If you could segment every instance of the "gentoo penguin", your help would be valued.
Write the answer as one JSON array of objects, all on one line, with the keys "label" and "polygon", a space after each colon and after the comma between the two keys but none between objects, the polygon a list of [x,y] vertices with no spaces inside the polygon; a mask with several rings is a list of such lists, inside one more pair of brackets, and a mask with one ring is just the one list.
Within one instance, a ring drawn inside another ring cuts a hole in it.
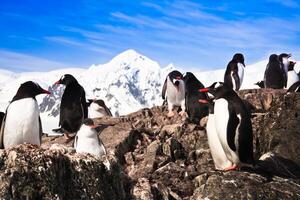
[{"label": "gentoo penguin", "polygon": [[224,77],[224,81],[225,83],[236,91],[238,91],[239,90],[241,86],[243,81],[245,64],[244,62],[244,58],[243,54],[239,53],[236,53],[228,64],[226,69]]},{"label": "gentoo penguin", "polygon": [[296,63],[297,62],[289,61],[288,69],[287,80],[287,87],[285,88],[290,88],[293,84],[299,81],[299,77],[295,70],[294,71],[294,67]]},{"label": "gentoo penguin", "polygon": [[199,89],[204,88],[204,85],[197,79],[193,73],[189,72],[187,72],[183,78],[185,85],[185,103],[186,109],[189,119],[193,122],[198,124],[201,119],[202,118],[208,115],[208,105],[206,104],[199,104],[198,101],[200,99],[207,100],[208,98],[207,94],[198,92]]},{"label": "gentoo penguin", "polygon": [[0,148],[8,148],[20,144],[24,143],[28,143],[35,144],[41,146],[42,129],[41,120],[40,120],[38,103],[34,97],[40,94],[50,94],[50,92],[41,88],[38,84],[30,81],[21,84],[16,94],[8,106],[2,123],[0,134]]},{"label": "gentoo penguin", "polygon": [[284,87],[286,79],[285,77],[285,73],[281,66],[278,55],[274,54],[273,54],[269,56],[269,61],[268,63],[264,74],[264,78],[265,88],[281,89]]},{"label": "gentoo penguin", "polygon": [[281,66],[282,69],[284,73],[283,72],[284,78],[284,87],[287,87],[288,71],[289,63],[289,59],[291,56],[291,54],[283,53],[279,55],[279,59]]},{"label": "gentoo penguin", "polygon": [[92,100],[92,101],[89,107],[88,108],[88,117],[91,118],[97,118],[107,116],[112,116],[112,115],[109,109],[105,104],[103,100],[99,99],[97,100]]},{"label": "gentoo penguin", "polygon": [[213,99],[206,100],[200,99],[199,98],[199,103],[202,104],[207,104],[209,107],[209,113],[207,122],[206,129],[210,151],[214,162],[215,168],[217,170],[223,170],[232,166],[232,162],[228,159],[223,148],[219,139],[218,134],[216,128],[214,110],[214,103]]},{"label": "gentoo penguin", "polygon": [[245,166],[252,167],[254,163],[253,152],[253,137],[251,120],[251,116],[248,110],[242,100],[232,88],[224,83],[220,82],[214,82],[210,87],[199,90],[202,92],[208,92],[213,95],[215,99],[214,112],[215,121],[216,129],[218,136],[220,142],[222,146],[228,160],[232,162],[232,166],[224,168],[225,171],[235,169],[239,167]]},{"label": "gentoo penguin", "polygon": [[174,106],[181,106],[181,110],[180,115],[184,115],[186,110],[185,105],[185,85],[183,80],[183,76],[179,71],[175,70],[168,74],[164,83],[162,91],[162,98],[167,100],[168,108],[168,117],[172,117],[176,114],[173,111]]},{"label": "gentoo penguin", "polygon": [[76,133],[79,129],[84,119],[88,117],[88,109],[85,95],[85,91],[83,88],[72,75],[68,74],[66,74],[62,76],[60,80],[55,83],[56,84],[62,84],[66,86],[66,87],[62,96],[60,107],[60,116],[59,125],[61,129],[66,135],[68,138],[70,133]]},{"label": "gentoo penguin", "polygon": [[97,132],[96,133],[94,122],[89,118],[88,118],[84,120],[84,121],[76,135],[74,143],[74,149],[75,147],[77,153],[89,153],[98,156],[105,155],[106,151],[104,146],[102,142],[99,138]]}]

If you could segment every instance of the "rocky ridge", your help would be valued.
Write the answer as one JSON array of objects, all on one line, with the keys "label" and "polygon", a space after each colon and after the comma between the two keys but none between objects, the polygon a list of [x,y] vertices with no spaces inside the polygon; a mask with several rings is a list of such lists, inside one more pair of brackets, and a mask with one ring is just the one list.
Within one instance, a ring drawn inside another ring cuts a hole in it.
[{"label": "rocky ridge", "polygon": [[[183,199],[199,200],[204,199],[300,199],[300,162],[299,158],[300,130],[299,116],[300,108],[300,94],[286,94],[284,90],[245,90],[238,92],[240,96],[247,100],[253,107],[254,155],[258,161],[256,169],[244,169],[240,171],[221,172],[215,170],[208,146],[205,128],[197,124],[193,124],[178,115],[171,119],[166,118],[167,110],[164,106],[143,109],[134,113],[116,118],[108,118],[94,119],[101,129],[99,136],[107,148],[108,156],[104,158],[99,158],[89,155],[75,154],[71,148],[72,142],[66,142],[64,137],[44,137],[44,144],[39,148],[29,145],[21,145],[15,148],[1,151],[0,156],[0,191],[0,196],[4,199],[22,199],[33,197],[48,199],[152,199],[174,200]],[[52,164],[47,164],[50,158]]]}]

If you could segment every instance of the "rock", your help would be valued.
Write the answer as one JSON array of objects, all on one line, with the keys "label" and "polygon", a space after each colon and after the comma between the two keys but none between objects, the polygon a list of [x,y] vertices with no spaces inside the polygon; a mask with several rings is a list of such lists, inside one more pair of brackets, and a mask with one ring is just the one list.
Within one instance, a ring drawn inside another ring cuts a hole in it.
[{"label": "rock", "polygon": [[153,200],[153,196],[151,191],[151,187],[149,182],[150,181],[145,178],[140,178],[137,183],[133,188],[133,199],[140,200]]},{"label": "rock", "polygon": [[[125,195],[122,181],[120,177],[120,173],[115,173],[115,171],[107,171],[101,160],[89,155],[83,155],[64,153],[54,150],[45,150],[33,145],[27,144],[25,145],[19,145],[10,149],[4,150],[0,159],[1,160],[0,167],[1,171],[0,176],[0,195],[1,199],[117,199],[125,199]],[[119,164],[111,162],[113,170],[117,169]]]}]

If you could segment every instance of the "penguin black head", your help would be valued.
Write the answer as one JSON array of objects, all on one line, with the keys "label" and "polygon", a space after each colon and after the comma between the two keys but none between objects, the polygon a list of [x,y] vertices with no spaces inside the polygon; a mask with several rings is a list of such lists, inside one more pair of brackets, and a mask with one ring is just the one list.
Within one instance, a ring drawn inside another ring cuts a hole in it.
[{"label": "penguin black head", "polygon": [[269,58],[269,63],[276,62],[280,61],[279,60],[279,59],[278,55],[274,54],[271,54]]},{"label": "penguin black head", "polygon": [[239,53],[237,53],[233,56],[232,61],[233,61],[237,63],[242,63],[245,67],[244,58],[243,54]]},{"label": "penguin black head", "polygon": [[279,61],[282,62],[283,62],[283,59],[287,59],[291,57],[291,54],[283,53],[279,55]]},{"label": "penguin black head", "polygon": [[69,74],[67,74],[63,75],[60,79],[61,80],[59,80],[54,84],[60,84],[67,85],[71,83],[77,82],[77,81],[73,76]]},{"label": "penguin black head", "polygon": [[185,82],[190,81],[197,80],[196,76],[191,72],[186,72],[185,77],[184,75],[183,79]]},{"label": "penguin black head", "polygon": [[171,72],[170,71],[169,75],[168,75],[171,81],[175,86],[179,86],[180,80],[184,79],[183,78],[183,76],[179,71],[175,70]]},{"label": "penguin black head", "polygon": [[294,65],[295,67],[296,62],[290,61],[289,60],[288,71],[293,71],[294,69]]},{"label": "penguin black head", "polygon": [[201,89],[198,91],[203,92],[207,92],[213,95],[215,99],[217,99],[229,96],[233,93],[235,93],[233,89],[226,84],[222,82],[215,82],[210,86],[206,88]]},{"label": "penguin black head", "polygon": [[28,81],[22,84],[21,85],[18,90],[12,101],[14,101],[20,99],[27,98],[31,97],[32,98],[36,98],[34,97],[40,94],[51,94],[50,92],[40,87],[39,84],[36,83],[32,81]]}]

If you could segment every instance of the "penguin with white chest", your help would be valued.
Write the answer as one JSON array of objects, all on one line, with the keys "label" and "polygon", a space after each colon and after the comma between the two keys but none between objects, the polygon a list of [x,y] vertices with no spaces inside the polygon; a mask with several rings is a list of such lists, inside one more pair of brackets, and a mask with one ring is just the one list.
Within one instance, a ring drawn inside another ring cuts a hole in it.
[{"label": "penguin with white chest", "polygon": [[100,99],[92,100],[89,99],[89,102],[91,102],[88,108],[88,117],[91,118],[98,118],[108,116],[112,116],[112,114],[108,107],[106,106],[104,101]]},{"label": "penguin with white chest", "polygon": [[284,79],[284,86],[285,88],[287,87],[288,75],[288,71],[290,70],[288,70],[290,62],[289,59],[291,56],[291,54],[283,53],[281,54],[280,54],[278,58],[279,58],[279,62],[280,62],[283,73]]},{"label": "penguin with white chest", "polygon": [[217,134],[220,142],[228,160],[232,163],[232,166],[222,169],[226,171],[229,170],[233,170],[237,168],[245,166],[252,167],[254,163],[253,152],[253,136],[251,120],[251,115],[244,103],[230,86],[220,82],[214,82],[210,87],[200,90],[203,92],[208,92],[213,95],[215,99],[214,112],[215,121]]},{"label": "penguin with white chest", "polygon": [[162,98],[167,100],[168,108],[168,117],[172,117],[176,114],[173,111],[174,106],[180,106],[182,111],[178,114],[183,115],[187,114],[186,113],[185,100],[185,85],[183,80],[183,76],[179,71],[175,70],[168,74],[164,83],[162,91]]},{"label": "penguin with white chest", "polygon": [[36,102],[35,96],[42,94],[50,94],[50,92],[41,88],[38,84],[30,81],[21,84],[16,94],[8,106],[2,123],[0,134],[0,148],[7,148],[12,147],[19,144],[25,143],[29,143],[41,146],[42,128],[41,122],[39,114],[40,113],[37,101]]},{"label": "penguin with white chest", "polygon": [[236,91],[238,91],[240,88],[242,84],[244,76],[244,69],[245,67],[244,58],[243,54],[239,53],[236,53],[228,64],[225,72],[224,79],[224,83],[225,83]]},{"label": "penguin with white chest", "polygon": [[94,123],[90,118],[86,118],[88,119],[85,119],[77,134],[75,138],[74,144],[74,148],[75,148],[77,153],[89,153],[97,156],[101,156],[106,154],[106,151],[104,146],[102,142],[99,138],[97,132],[96,132]]},{"label": "penguin with white chest", "polygon": [[[227,157],[220,141],[218,135],[216,128],[215,118],[214,109],[214,100],[212,99],[207,100],[199,99],[199,103],[202,104],[208,104],[209,108],[208,121],[207,119],[206,130],[208,139],[208,143],[215,167],[216,170],[223,170],[232,166],[232,163]],[[199,91],[202,92],[201,88]]]},{"label": "penguin with white chest", "polygon": [[294,71],[294,67],[296,63],[297,62],[289,61],[288,69],[287,78],[287,87],[285,88],[290,88],[293,84],[299,81],[299,77],[295,70]]},{"label": "penguin with white chest", "polygon": [[78,131],[82,124],[84,119],[88,117],[88,108],[85,95],[85,91],[83,88],[73,76],[69,74],[66,74],[62,76],[60,80],[55,83],[56,84],[62,84],[66,86],[66,87],[63,94],[61,99],[60,110],[60,114],[59,125],[61,130],[65,133],[68,138],[70,134],[75,133]]}]

